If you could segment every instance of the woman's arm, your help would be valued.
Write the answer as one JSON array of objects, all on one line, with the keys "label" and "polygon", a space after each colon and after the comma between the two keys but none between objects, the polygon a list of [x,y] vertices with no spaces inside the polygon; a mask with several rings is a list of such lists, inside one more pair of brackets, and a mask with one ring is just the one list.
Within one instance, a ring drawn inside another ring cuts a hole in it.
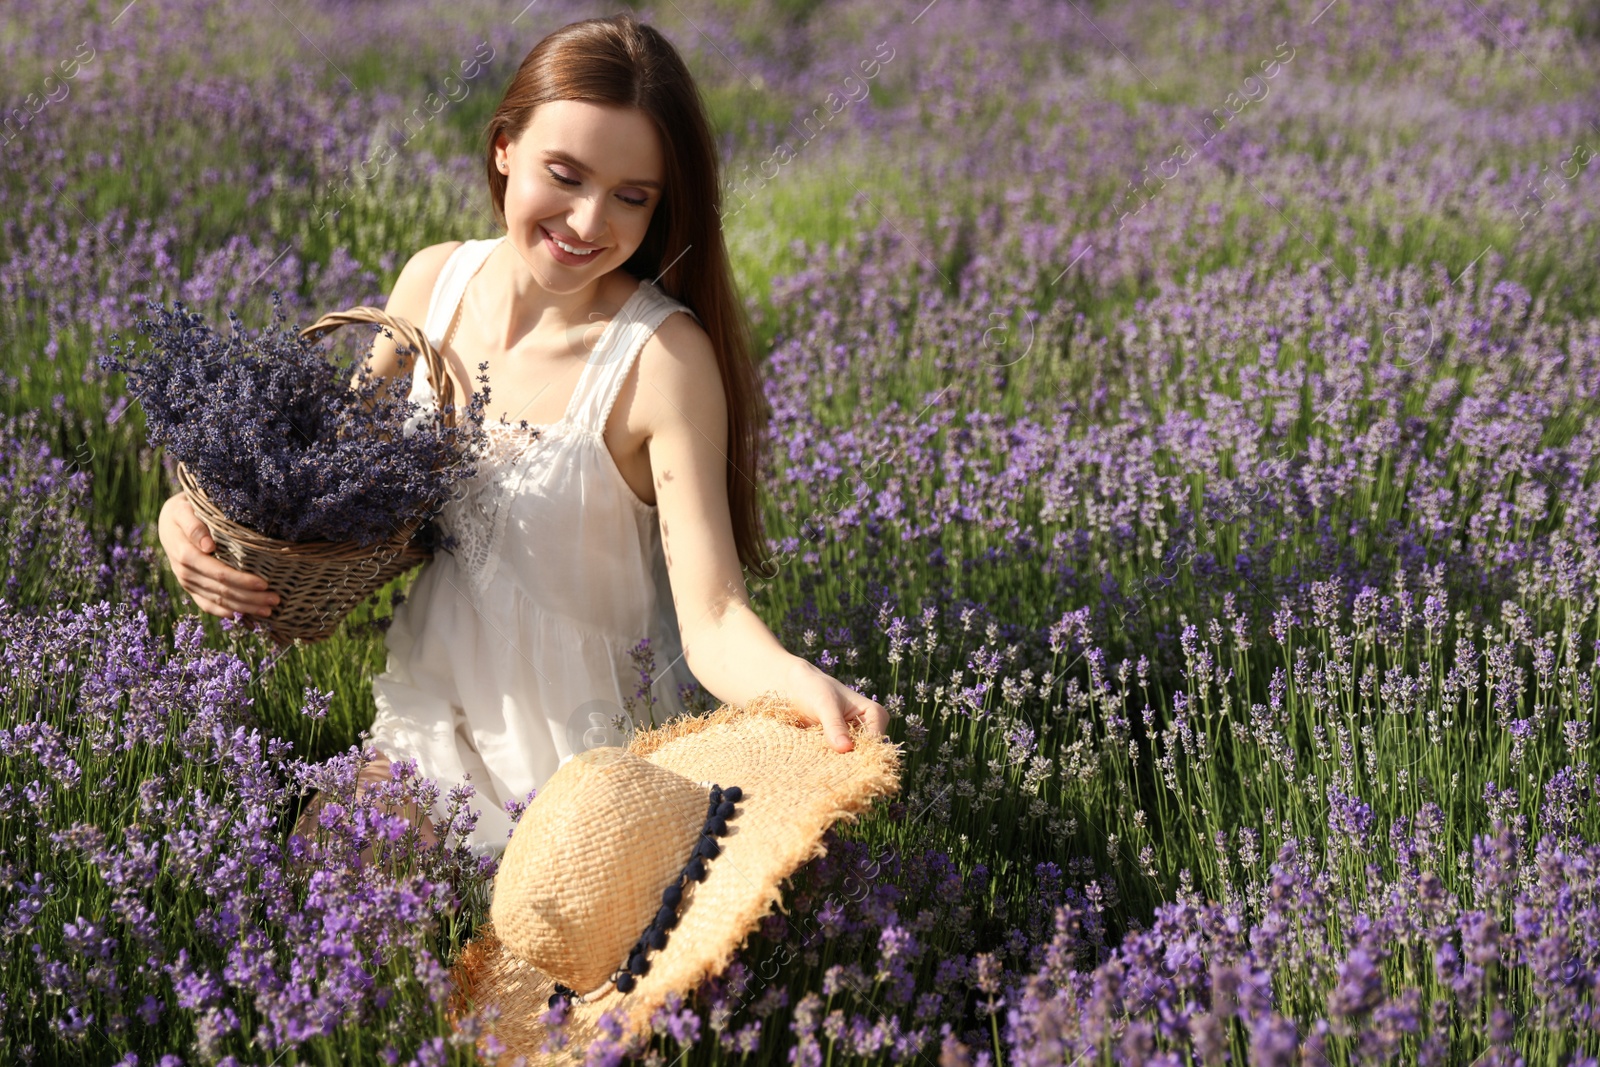
[{"label": "woman's arm", "polygon": [[821,724],[834,749],[845,752],[853,748],[846,722],[861,722],[869,733],[882,734],[889,716],[880,706],[785,649],[751,608],[734,539],[726,485],[727,407],[715,356],[705,331],[686,314],[670,314],[641,351],[639,398],[649,426],[648,447],[666,561],[686,659],[697,680],[722,702],[739,705],[770,689],[793,701],[804,717]]},{"label": "woman's arm", "polygon": [[[384,309],[390,315],[406,320],[419,328],[424,327],[434,288],[444,264],[462,242],[452,241],[429,246],[416,252],[401,269]],[[420,353],[412,353],[407,356],[403,374],[399,362],[398,344],[393,336],[377,331],[365,365],[372,375],[382,381],[386,389],[393,391],[400,381],[408,381]]]}]

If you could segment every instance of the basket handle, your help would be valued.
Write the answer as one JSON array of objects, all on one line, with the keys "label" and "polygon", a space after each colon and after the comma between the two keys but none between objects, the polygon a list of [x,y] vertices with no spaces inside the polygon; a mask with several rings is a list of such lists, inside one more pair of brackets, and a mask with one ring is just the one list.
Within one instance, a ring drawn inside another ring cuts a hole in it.
[{"label": "basket handle", "polygon": [[380,324],[389,328],[405,346],[420,353],[426,363],[429,381],[437,398],[441,417],[447,427],[457,425],[457,416],[454,407],[454,385],[448,374],[442,357],[434,348],[422,330],[407,320],[373,307],[363,305],[325,314],[310,326],[300,331],[301,340],[311,341],[341,326],[361,322]]}]

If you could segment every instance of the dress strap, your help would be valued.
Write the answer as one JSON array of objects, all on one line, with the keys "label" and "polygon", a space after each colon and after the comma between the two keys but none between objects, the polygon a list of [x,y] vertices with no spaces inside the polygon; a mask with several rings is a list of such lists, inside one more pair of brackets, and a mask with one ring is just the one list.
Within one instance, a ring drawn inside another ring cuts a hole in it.
[{"label": "dress strap", "polygon": [[[437,349],[442,345],[449,326],[462,300],[467,283],[504,237],[486,239],[469,239],[460,244],[447,258],[435,283],[423,324],[423,331],[430,343]],[[417,359],[412,368],[412,400],[432,396],[432,390],[427,380],[425,360]]]},{"label": "dress strap", "polygon": [[572,422],[602,434],[610,412],[633,363],[647,340],[670,314],[682,310],[694,317],[694,312],[685,304],[663,293],[650,281],[642,279],[635,293],[618,313],[599,348],[590,357],[577,386],[578,394],[574,399]]}]

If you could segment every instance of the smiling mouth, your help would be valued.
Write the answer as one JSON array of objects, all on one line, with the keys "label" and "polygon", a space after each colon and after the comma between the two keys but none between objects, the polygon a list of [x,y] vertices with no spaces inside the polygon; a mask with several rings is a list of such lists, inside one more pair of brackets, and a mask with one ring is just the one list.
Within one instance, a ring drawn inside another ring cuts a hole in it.
[{"label": "smiling mouth", "polygon": [[558,247],[572,255],[589,256],[603,249],[599,247],[585,248],[569,243],[541,226],[542,232]]}]

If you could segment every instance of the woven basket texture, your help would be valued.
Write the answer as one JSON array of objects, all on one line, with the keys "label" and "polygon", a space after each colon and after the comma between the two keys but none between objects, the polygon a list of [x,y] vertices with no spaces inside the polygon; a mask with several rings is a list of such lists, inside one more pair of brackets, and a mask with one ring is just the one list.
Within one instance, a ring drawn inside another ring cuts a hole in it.
[{"label": "woven basket texture", "polygon": [[[180,462],[177,477],[197,516],[208,526],[220,556],[236,568],[262,577],[281,601],[261,623],[277,644],[312,643],[328,638],[352,610],[395,577],[431,559],[431,552],[417,541],[421,520],[399,524],[390,539],[371,546],[329,541],[292,542],[266,536],[227,517],[197,482],[191,472]],[[444,425],[455,425],[454,388],[443,360],[422,331],[409,321],[369,306],[360,306],[326,314],[300,333],[302,340],[311,341],[339,327],[356,323],[374,323],[390,329],[401,351],[408,348],[425,361]]]}]

